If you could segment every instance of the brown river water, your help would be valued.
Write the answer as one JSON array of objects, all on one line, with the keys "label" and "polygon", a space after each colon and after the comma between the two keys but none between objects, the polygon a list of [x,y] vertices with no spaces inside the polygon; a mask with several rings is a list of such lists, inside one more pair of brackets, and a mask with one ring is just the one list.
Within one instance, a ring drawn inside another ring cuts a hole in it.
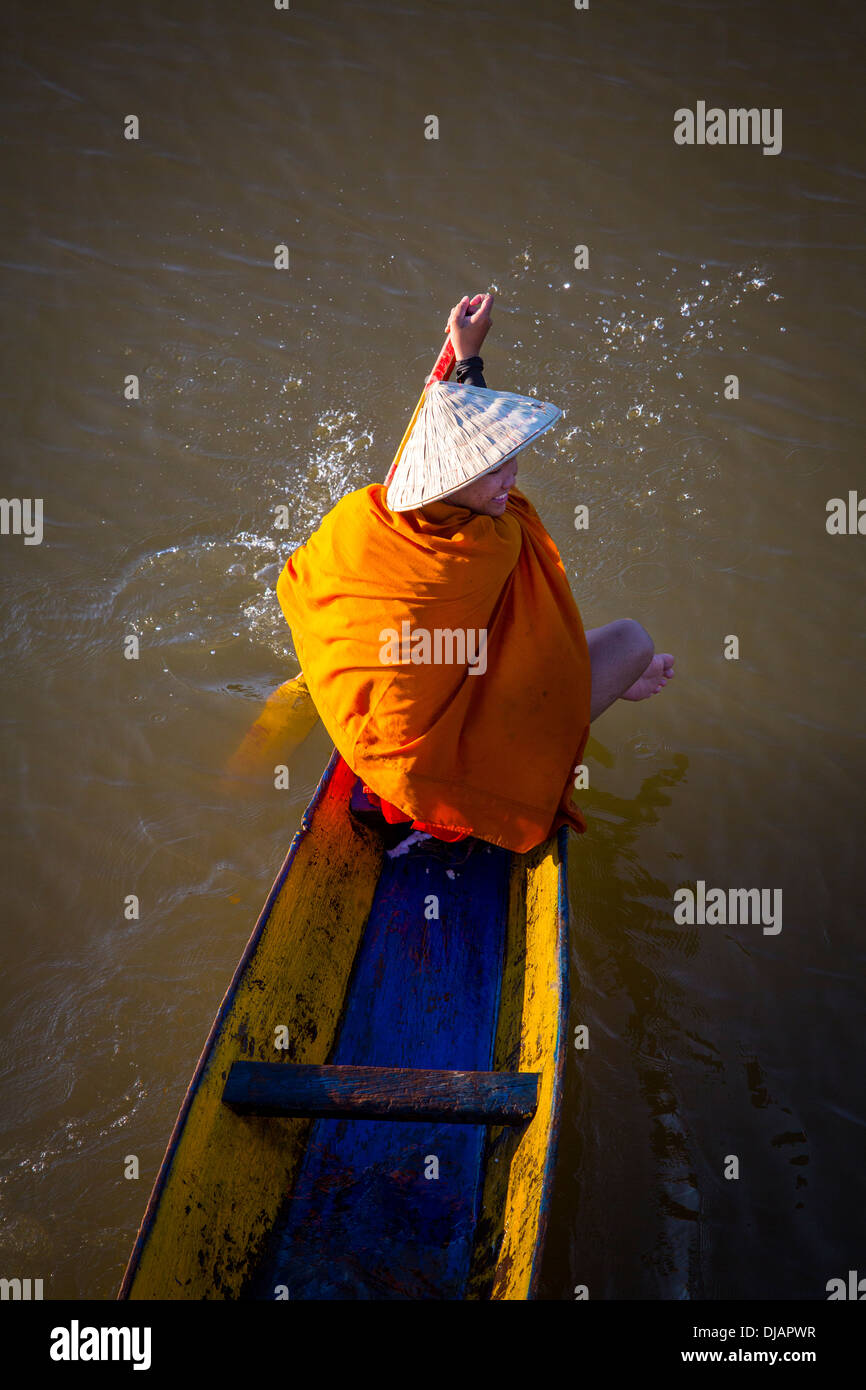
[{"label": "brown river water", "polygon": [[[378,4],[157,0],[145,6],[8,2],[3,22],[3,497],[45,499],[42,544],[2,534],[3,910],[0,1275],[43,1277],[46,1298],[113,1298],[184,1091],[226,985],[330,751],[320,725],[293,758],[290,789],[231,793],[222,769],[268,693],[298,669],[273,587],[280,567],[342,493],[383,478],[461,294],[495,290],[494,324],[483,350],[488,385],[555,401],[564,418],[520,459],[519,481],[558,544],[587,627],[634,616],[676,660],[677,678],[656,698],[605,713],[588,748],[587,835],[570,839],[572,1026],[588,1025],[590,1048],[571,1052],[542,1297],[602,1299],[824,1299],[827,1281],[863,1266],[864,1095],[862,1053],[864,536],[827,533],[827,502],[866,490],[862,372],[866,305],[862,112],[866,10],[854,3],[595,3]],[[782,891],[782,926],[676,923],[673,893],[697,884]],[[753,143],[677,144],[673,112],[698,104],[784,112],[778,154]],[[128,373],[140,377],[140,400],[123,398]],[[123,658],[128,634],[140,636],[140,660]],[[140,139],[123,139],[127,115],[139,116]],[[139,1181],[123,1178],[128,1154],[140,1158]],[[273,267],[276,244],[289,247],[289,270]],[[277,505],[289,504],[289,529],[274,529]],[[124,898],[135,893],[141,918],[125,920]]]}]

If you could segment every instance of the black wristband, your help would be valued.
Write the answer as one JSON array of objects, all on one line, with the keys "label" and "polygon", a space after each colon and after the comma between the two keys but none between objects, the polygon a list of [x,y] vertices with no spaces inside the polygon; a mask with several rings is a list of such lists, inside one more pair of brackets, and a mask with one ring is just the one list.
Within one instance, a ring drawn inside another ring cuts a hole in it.
[{"label": "black wristband", "polygon": [[483,371],[483,360],[480,356],[476,355],[469,358],[458,360],[455,366],[455,377],[459,383],[465,373],[476,368]]}]

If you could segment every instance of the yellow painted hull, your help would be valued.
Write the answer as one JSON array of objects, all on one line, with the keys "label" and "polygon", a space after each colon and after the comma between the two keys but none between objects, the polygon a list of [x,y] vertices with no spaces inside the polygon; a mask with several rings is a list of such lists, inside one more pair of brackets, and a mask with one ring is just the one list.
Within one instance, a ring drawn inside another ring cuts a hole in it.
[{"label": "yellow painted hull", "polygon": [[[376,831],[358,823],[347,809],[353,774],[335,754],[297,834],[216,1017],[177,1120],[118,1297],[138,1299],[233,1299],[246,1297],[274,1225],[299,1172],[313,1121],[309,1118],[271,1118],[238,1114],[222,1101],[223,1086],[233,1061],[328,1063],[382,867],[383,845]],[[549,1205],[566,1047],[567,911],[563,832],[528,854],[511,856],[500,997],[493,1052],[495,1069],[538,1074],[538,1105],[532,1118],[520,1127],[494,1126],[485,1132],[481,1206],[463,1298],[524,1299],[534,1297]],[[289,1048],[276,1055],[275,1038],[282,1028]]]}]

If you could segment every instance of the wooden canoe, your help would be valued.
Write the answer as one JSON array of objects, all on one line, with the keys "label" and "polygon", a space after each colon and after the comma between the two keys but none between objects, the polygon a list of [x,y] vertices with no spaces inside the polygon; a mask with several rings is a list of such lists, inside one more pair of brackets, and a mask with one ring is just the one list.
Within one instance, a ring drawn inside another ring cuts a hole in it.
[{"label": "wooden canoe", "polygon": [[566,1048],[567,974],[566,829],[524,856],[476,841],[417,846],[404,855],[387,855],[380,834],[348,811],[354,774],[334,751],[219,1009],[180,1111],[121,1286],[120,1299],[527,1299],[535,1296],[550,1199]]}]

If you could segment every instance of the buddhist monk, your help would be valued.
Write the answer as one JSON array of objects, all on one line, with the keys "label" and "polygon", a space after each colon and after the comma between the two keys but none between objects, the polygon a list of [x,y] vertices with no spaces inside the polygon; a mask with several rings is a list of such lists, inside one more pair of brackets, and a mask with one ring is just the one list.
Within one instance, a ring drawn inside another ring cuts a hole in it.
[{"label": "buddhist monk", "polygon": [[397,841],[472,839],[526,853],[565,823],[582,834],[587,824],[571,797],[592,721],[619,699],[635,701],[657,694],[674,675],[672,655],[655,653],[652,639],[638,622],[625,618],[585,632],[558,550],[531,503],[516,487],[519,450],[562,413],[553,405],[486,388],[479,350],[491,326],[492,294],[464,296],[449,314],[448,329],[457,360],[454,382],[432,386],[389,487],[375,483],[342,497],[306,544],[291,554],[276,588],[312,698],[331,737],[356,777],[352,813],[378,827],[394,853]]}]

